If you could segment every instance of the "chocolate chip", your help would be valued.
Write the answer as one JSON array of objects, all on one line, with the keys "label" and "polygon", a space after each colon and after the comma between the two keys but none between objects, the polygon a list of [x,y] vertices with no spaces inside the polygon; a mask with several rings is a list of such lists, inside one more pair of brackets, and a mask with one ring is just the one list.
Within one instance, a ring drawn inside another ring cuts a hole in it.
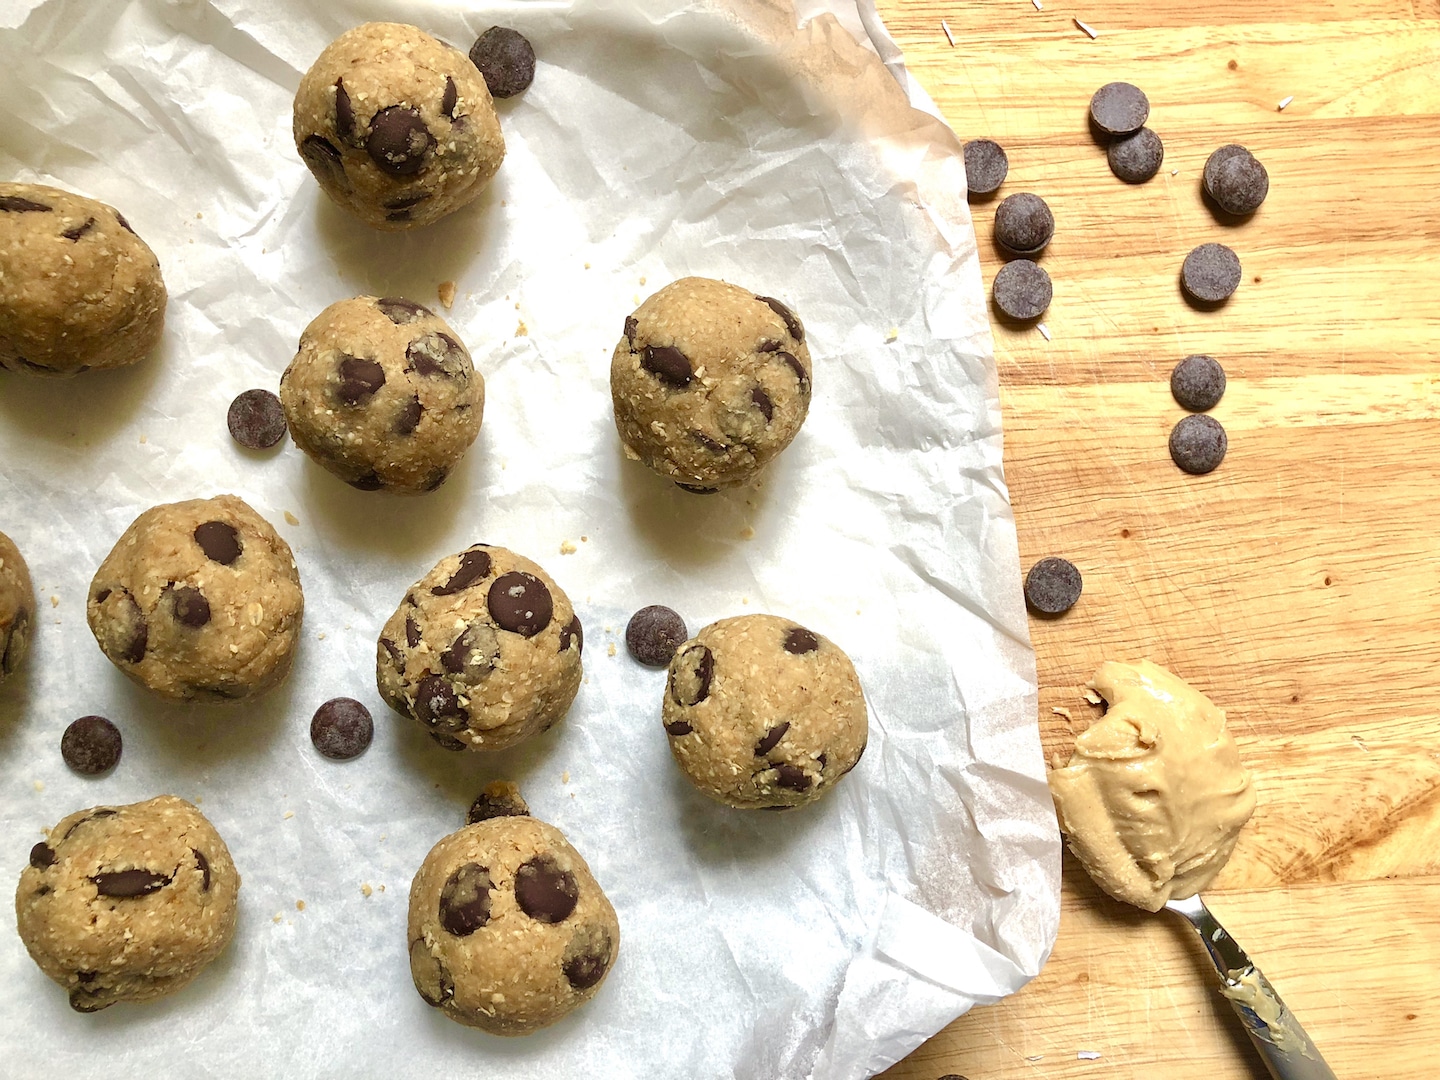
[{"label": "chocolate chip", "polygon": [[806,791],[813,785],[814,779],[798,766],[786,762],[775,766],[777,786],[798,792]]},{"label": "chocolate chip", "polygon": [[819,640],[814,633],[803,627],[795,626],[789,630],[783,646],[786,652],[797,655],[801,655],[817,650],[819,646]]},{"label": "chocolate chip", "polygon": [[759,410],[768,424],[772,419],[774,411],[773,402],[764,389],[757,387],[751,390],[751,401]]},{"label": "chocolate chip", "polygon": [[0,211],[20,213],[31,212],[52,212],[53,207],[18,196],[0,196]]},{"label": "chocolate chip", "polygon": [[93,811],[73,823],[67,830],[61,840],[67,839],[81,826],[92,821],[119,815],[117,810],[106,808],[100,808]]},{"label": "chocolate chip", "polygon": [[627,316],[625,320],[624,329],[625,336],[632,352],[635,348],[635,335],[638,329],[638,320],[633,316]]},{"label": "chocolate chip", "polygon": [[756,346],[756,352],[761,354],[779,351],[781,343],[777,340],[768,338],[763,340]]},{"label": "chocolate chip", "polygon": [[4,644],[4,648],[0,652],[0,670],[9,675],[16,669],[26,648],[28,637],[27,631],[30,623],[30,612],[22,607],[16,614],[9,628]]},{"label": "chocolate chip", "polygon": [[783,320],[790,336],[798,345],[804,342],[804,329],[799,319],[789,307],[781,301],[772,297],[758,296],[755,298],[764,303]]},{"label": "chocolate chip", "polygon": [[423,938],[417,938],[410,946],[410,963],[413,983],[421,997],[432,1007],[440,1007],[455,994],[453,978],[441,960],[432,954]]},{"label": "chocolate chip", "polygon": [[1211,416],[1200,414],[1195,414],[1184,417],[1176,424],[1169,437],[1169,451],[1176,465],[1186,472],[1195,475],[1207,474],[1219,466],[1227,452],[1228,440],[1223,426]]},{"label": "chocolate chip", "polygon": [[330,142],[321,136],[312,134],[302,141],[300,152],[303,160],[317,178],[327,178],[339,187],[348,188],[349,184],[345,171],[341,152]]},{"label": "chocolate chip", "polygon": [[764,757],[777,745],[790,728],[791,723],[787,721],[770,727],[764,736],[754,745],[754,755],[758,757]]},{"label": "chocolate chip", "polygon": [[676,486],[692,494],[705,495],[710,495],[717,494],[720,488],[688,484],[676,481]]},{"label": "chocolate chip", "polygon": [[310,727],[310,737],[316,749],[324,756],[333,760],[349,760],[363,753],[371,744],[374,729],[371,713],[361,702],[345,697],[338,697],[324,702],[314,713]]},{"label": "chocolate chip", "polygon": [[613,943],[607,930],[602,927],[583,926],[578,929],[568,945],[562,958],[562,971],[573,989],[581,991],[591,988],[603,978],[613,958]]},{"label": "chocolate chip", "polygon": [[474,824],[481,821],[502,817],[529,816],[528,805],[520,794],[518,787],[510,783],[500,781],[488,785],[471,805],[467,815],[467,824]]},{"label": "chocolate chip", "polygon": [[1193,412],[1204,412],[1214,407],[1220,400],[1226,388],[1226,377],[1222,366],[1211,356],[1197,354],[1184,358],[1172,371],[1170,381],[1171,394],[1179,405]]},{"label": "chocolate chip", "polygon": [[487,577],[491,571],[492,562],[489,553],[482,549],[473,548],[462,553],[458,567],[445,584],[431,587],[432,595],[452,595],[472,586]]},{"label": "chocolate chip", "polygon": [[442,927],[450,934],[457,937],[465,937],[486,925],[490,918],[493,881],[488,868],[477,863],[472,862],[463,864],[451,873],[441,891],[438,906],[439,919]]},{"label": "chocolate chip", "polygon": [[169,593],[175,619],[182,624],[193,629],[201,628],[210,622],[211,612],[209,602],[199,589],[189,586],[181,586],[169,585],[165,591]]},{"label": "chocolate chip", "polygon": [[579,618],[576,614],[567,626],[561,631],[559,652],[565,652],[573,642],[579,651],[583,652],[583,628]]},{"label": "chocolate chip", "polygon": [[1025,579],[1024,592],[1027,604],[1033,611],[1046,615],[1057,615],[1069,610],[1079,599],[1082,589],[1082,579],[1080,573],[1073,563],[1060,557],[1048,557],[1040,560],[1032,566]]},{"label": "chocolate chip", "polygon": [[98,980],[99,974],[97,971],[76,971],[76,977],[81,983],[88,984],[92,984]]},{"label": "chocolate chip", "polygon": [[641,366],[666,384],[678,388],[686,387],[693,379],[693,369],[689,360],[681,350],[672,346],[660,346],[646,345],[641,357]]},{"label": "chocolate chip", "polygon": [[449,751],[464,751],[469,748],[465,742],[451,735],[438,731],[432,731],[429,736],[441,747]]},{"label": "chocolate chip", "polygon": [[802,394],[808,394],[810,387],[810,378],[804,367],[796,357],[787,351],[777,351],[775,356],[789,367],[797,377]]},{"label": "chocolate chip", "polygon": [[414,618],[407,615],[405,623],[406,640],[409,647],[414,648],[420,644],[421,638],[421,632],[418,624]]},{"label": "chocolate chip", "polygon": [[999,188],[1008,174],[1008,156],[1000,144],[988,139],[978,139],[964,143],[963,154],[966,173],[968,194],[972,196],[991,194]]},{"label": "chocolate chip", "polygon": [[1242,276],[1241,264],[1235,252],[1227,246],[1217,243],[1206,243],[1196,247],[1185,257],[1181,272],[1181,284],[1188,297],[1203,304],[1218,304],[1229,298],[1239,286]]},{"label": "chocolate chip", "polygon": [[45,869],[53,865],[58,861],[55,851],[42,841],[33,846],[29,855],[29,866],[39,869]]},{"label": "chocolate chip", "polygon": [[135,235],[135,231],[124,216],[116,210],[115,214],[118,224],[133,235]]},{"label": "chocolate chip", "polygon": [[376,491],[385,488],[385,483],[376,472],[372,471],[357,478],[345,481],[353,488],[364,491]]},{"label": "chocolate chip", "polygon": [[[428,308],[407,299],[396,297],[384,297],[376,301],[377,308],[396,325],[404,325],[433,314]],[[404,208],[397,204],[390,207],[395,209]],[[407,206],[412,204],[407,200],[402,200]]]},{"label": "chocolate chip", "polygon": [[1250,215],[1262,204],[1268,193],[1268,171],[1245,147],[1230,143],[1214,151],[1207,160],[1203,173],[1203,190],[1225,213],[1236,216]]},{"label": "chocolate chip", "polygon": [[127,607],[123,609],[125,613],[121,620],[128,623],[129,638],[118,652],[119,660],[138,664],[143,660],[148,642],[148,623],[133,597],[126,594],[123,599]]},{"label": "chocolate chip", "polygon": [[523,92],[532,83],[536,69],[536,57],[530,42],[517,31],[503,26],[492,26],[479,36],[469,51],[469,58],[481,73],[492,96],[498,98],[508,98]]},{"label": "chocolate chip", "polygon": [[1149,103],[1145,94],[1136,86],[1123,82],[1112,82],[1103,86],[1093,94],[1090,105],[1090,116],[1096,126],[1103,131],[1113,135],[1129,134],[1141,128],[1149,116]]},{"label": "chocolate chip", "polygon": [[279,398],[272,392],[261,389],[253,389],[241,393],[231,402],[227,414],[227,425],[230,433],[235,441],[250,449],[263,449],[273,446],[282,439],[286,431],[286,421]]},{"label": "chocolate chip", "polygon": [[42,884],[42,885],[35,889],[31,896],[38,897],[42,897],[48,895],[54,891],[51,886]]},{"label": "chocolate chip", "polygon": [[541,854],[523,863],[516,872],[514,887],[517,904],[524,913],[539,922],[553,924],[561,922],[573,912],[578,900],[578,886],[574,874],[560,867],[553,855]]},{"label": "chocolate chip", "polygon": [[553,603],[549,590],[544,583],[532,575],[519,571],[511,571],[501,576],[491,585],[487,598],[487,607],[492,618],[502,629],[528,637],[536,636],[550,624],[553,612]]},{"label": "chocolate chip", "polygon": [[410,370],[423,376],[434,375],[444,375],[450,377],[465,377],[467,373],[467,353],[461,344],[446,333],[434,332],[425,335],[412,342],[407,348],[406,355]]},{"label": "chocolate chip", "polygon": [[397,434],[404,435],[410,435],[416,430],[423,413],[423,407],[417,395],[413,397],[403,406],[395,422],[394,429]]},{"label": "chocolate chip", "polygon": [[440,676],[432,674],[424,677],[418,685],[415,705],[417,714],[422,721],[433,726],[439,725],[454,731],[464,727],[469,715],[459,701],[458,696],[448,682]]},{"label": "chocolate chip", "polygon": [[692,733],[694,729],[692,725],[687,722],[683,721],[677,721],[664,725],[668,735],[672,737],[680,737]]},{"label": "chocolate chip", "polygon": [[384,648],[389,657],[390,661],[399,674],[403,674],[405,670],[404,656],[394,641],[388,638],[382,637],[379,640],[380,647]]},{"label": "chocolate chip", "polygon": [[353,406],[364,403],[385,385],[386,377],[382,365],[375,360],[344,355],[338,366],[339,383],[336,390],[338,398],[346,405]]},{"label": "chocolate chip", "polygon": [[1148,181],[1159,171],[1164,158],[1163,142],[1155,132],[1146,126],[1131,134],[1117,138],[1107,147],[1107,161],[1113,174],[1127,183],[1136,184]]},{"label": "chocolate chip", "polygon": [[432,492],[436,490],[445,483],[449,474],[444,468],[435,468],[428,478],[424,488],[425,492]]},{"label": "chocolate chip", "polygon": [[99,895],[118,898],[133,898],[148,895],[157,891],[170,883],[172,879],[168,876],[142,869],[127,869],[118,871],[96,873],[90,879],[95,885]]},{"label": "chocolate chip", "polygon": [[697,442],[712,453],[719,454],[725,453],[728,449],[726,445],[710,437],[704,433],[698,430],[692,430],[690,434]]},{"label": "chocolate chip", "polygon": [[351,100],[349,95],[343,84],[343,78],[338,78],[335,83],[336,131],[341,140],[348,143],[353,142],[355,133],[355,123]]},{"label": "chocolate chip", "polygon": [[1048,273],[1034,262],[1026,259],[1018,259],[1007,263],[997,272],[992,288],[992,296],[997,307],[1005,316],[1018,321],[1031,321],[1039,318],[1049,306],[1053,295],[1053,288]]},{"label": "chocolate chip", "polygon": [[238,532],[230,523],[214,520],[199,524],[193,532],[193,538],[209,560],[225,565],[233,564],[243,551]]},{"label": "chocolate chip", "polygon": [[94,218],[90,217],[83,223],[66,230],[61,234],[64,238],[73,242],[77,241],[87,233],[92,230],[96,223]]},{"label": "chocolate chip", "polygon": [[445,91],[442,96],[441,113],[451,120],[455,119],[455,109],[458,103],[458,92],[453,77],[446,75]]},{"label": "chocolate chip", "polygon": [[395,105],[381,110],[373,117],[365,147],[372,160],[381,170],[392,177],[413,175],[423,169],[427,157],[437,141],[428,129],[419,111],[409,106]]},{"label": "chocolate chip", "polygon": [[412,214],[409,209],[399,210],[391,211],[386,214],[386,220],[395,222],[412,221]]},{"label": "chocolate chip", "polygon": [[486,619],[478,617],[471,621],[439,657],[441,665],[449,673],[460,676],[463,682],[472,686],[481,682],[492,673],[499,660],[499,641],[495,630]]},{"label": "chocolate chip", "polygon": [[669,690],[673,701],[679,706],[688,707],[698,704],[708,698],[714,667],[714,655],[704,644],[695,643],[679,653],[671,663],[669,675]]},{"label": "chocolate chip", "polygon": [[197,868],[202,873],[202,891],[208,892],[211,887],[212,876],[210,862],[200,850],[192,848],[192,855],[195,857]]},{"label": "chocolate chip", "polygon": [[627,649],[635,660],[644,665],[654,667],[664,667],[668,665],[679,647],[689,636],[685,621],[676,611],[661,605],[650,605],[634,613],[628,622],[625,635]]},{"label": "chocolate chip", "polygon": [[71,990],[69,997],[69,1003],[73,1011],[81,1013],[94,1013],[109,1007],[115,1001],[97,998],[82,989]]},{"label": "chocolate chip", "polygon": [[[390,200],[384,203],[385,209],[393,211],[407,210],[430,198],[429,193],[419,193]],[[377,307],[389,303],[398,303],[405,304],[423,313],[428,313],[424,308],[417,304],[412,304],[408,301],[393,301],[386,299],[378,302]]]},{"label": "chocolate chip", "polygon": [[102,716],[90,715],[77,719],[69,724],[62,736],[61,751],[63,760],[73,771],[87,775],[97,775],[112,769],[120,759],[122,751],[122,739],[120,731],[112,722]]},{"label": "chocolate chip", "polygon": [[994,220],[994,236],[998,244],[1009,253],[1025,256],[1039,254],[1053,238],[1055,223],[1053,215],[1045,201],[1033,193],[1023,192],[1008,196],[997,207]]}]

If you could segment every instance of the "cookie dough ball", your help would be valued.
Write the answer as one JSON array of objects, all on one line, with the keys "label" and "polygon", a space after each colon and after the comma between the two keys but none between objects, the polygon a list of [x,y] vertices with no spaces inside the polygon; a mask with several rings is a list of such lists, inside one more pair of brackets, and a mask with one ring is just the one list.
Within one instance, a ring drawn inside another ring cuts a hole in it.
[{"label": "cookie dough ball", "polygon": [[422,998],[455,1021],[499,1035],[525,1035],[553,1023],[594,996],[616,959],[620,938],[616,913],[582,858],[555,827],[527,816],[499,816],[473,823],[443,839],[431,850],[411,884],[408,923],[409,954],[413,981]]},{"label": "cookie dough ball", "polygon": [[811,396],[811,363],[802,323],[784,303],[726,283],[703,278],[683,278],[658,291],[625,320],[625,331],[612,356],[611,385],[616,424],[627,455],[688,489],[705,492],[744,484],[793,440],[806,416]]},{"label": "cookie dough ball", "polygon": [[298,353],[281,378],[280,396],[288,427],[296,443],[322,467],[358,489],[417,494],[438,489],[478,435],[484,410],[484,383],[455,332],[428,308],[405,299],[362,296],[329,305],[302,333]]},{"label": "cookie dough ball", "polygon": [[274,528],[238,497],[225,495],[158,506],[145,511],[132,523],[98,569],[90,585],[86,619],[103,652],[124,673],[163,696],[177,700],[219,701],[253,697],[273,687],[288,673],[301,627],[304,600],[291,550]]},{"label": "cookie dough ball", "polygon": [[169,794],[143,802],[81,811],[64,818],[50,833],[48,841],[34,845],[16,891],[17,926],[24,945],[42,972],[68,991],[72,1008],[93,1013],[120,1001],[141,1002],[182,989],[224,950],[234,935],[240,879],[225,843],[207,819],[192,804]]},{"label": "cookie dough ball", "polygon": [[787,619],[769,615],[748,615],[714,622],[681,647],[670,664],[661,717],[674,758],[688,778],[706,795],[737,808],[784,808],[808,803],[820,797],[858,763],[868,739],[867,711],[859,681],[849,658],[833,642]]},{"label": "cookie dough ball", "polygon": [[491,96],[483,77],[465,54],[410,25],[375,22],[355,27],[329,44],[302,79],[294,102],[293,133],[298,151],[320,185],[334,201],[377,229],[398,230],[431,223],[471,202],[486,186],[502,162],[506,148]]},{"label": "cookie dough ball", "polygon": [[162,335],[167,294],[155,255],[117,210],[101,202],[44,185],[0,183],[0,368],[42,374],[72,374],[94,368],[113,368],[138,362],[155,348]]},{"label": "cookie dough ball", "polygon": [[444,559],[412,587],[384,627],[377,646],[377,682],[380,694],[392,708],[422,724],[437,742],[448,749],[498,750],[512,745],[559,722],[575,698],[581,681],[582,627],[567,596],[539,565],[506,549],[480,544]]},{"label": "cookie dough ball", "polygon": [[35,606],[33,587],[27,566],[20,552],[8,536],[0,532],[0,683],[17,669],[27,650],[34,620]]}]

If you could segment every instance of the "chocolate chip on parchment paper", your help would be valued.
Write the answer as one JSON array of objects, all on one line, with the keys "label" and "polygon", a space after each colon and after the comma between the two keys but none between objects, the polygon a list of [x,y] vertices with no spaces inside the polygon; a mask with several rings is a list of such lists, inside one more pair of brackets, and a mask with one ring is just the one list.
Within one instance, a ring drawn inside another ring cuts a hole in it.
[{"label": "chocolate chip on parchment paper", "polygon": [[61,757],[71,769],[84,775],[99,775],[115,767],[122,755],[122,736],[117,727],[107,718],[96,715],[88,715],[75,720],[66,728],[61,741]]}]

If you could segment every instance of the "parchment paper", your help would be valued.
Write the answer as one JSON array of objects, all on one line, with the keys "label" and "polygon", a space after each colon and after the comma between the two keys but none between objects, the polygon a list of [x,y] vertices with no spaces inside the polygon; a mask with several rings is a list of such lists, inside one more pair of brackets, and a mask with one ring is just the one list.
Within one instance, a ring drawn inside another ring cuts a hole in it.
[{"label": "parchment paper", "polygon": [[[996,378],[957,140],[899,89],[904,66],[872,10],[742,6],[648,0],[462,5],[414,0],[14,0],[0,9],[7,121],[0,130],[0,175],[61,185],[116,204],[159,254],[171,297],[163,349],[138,368],[51,383],[0,373],[0,521],[31,564],[44,616],[24,672],[0,688],[0,866],[13,881],[42,830],[73,809],[173,792],[198,802],[226,839],[244,878],[239,932],[229,951],[186,992],[154,1004],[77,1016],[27,957],[10,923],[0,938],[0,1057],[9,1076],[57,1076],[96,1065],[143,1076],[863,1077],[897,1060],[966,1009],[1013,992],[1040,969],[1057,929],[1059,847],[1035,729],[1036,689],[1003,474]],[[409,983],[404,927],[409,879],[434,841],[462,824],[467,803],[491,778],[517,779],[538,816],[561,827],[589,861],[618,911],[624,936],[616,968],[596,1000],[544,1034],[510,1042],[460,1027],[424,1005]],[[509,154],[491,190],[469,209],[411,235],[378,235],[329,205],[294,154],[290,104],[301,73],[334,35],[373,17],[412,22],[463,47],[495,21],[524,30],[543,58],[533,87],[499,107]],[[696,794],[671,763],[657,715],[664,676],[629,661],[621,637],[630,612],[655,601],[680,609],[692,628],[747,610],[783,613],[828,634],[854,658],[872,707],[870,748],[860,767],[821,804],[782,816],[728,811]],[[84,625],[85,586],[117,536],[148,505],[223,492],[241,494],[294,546],[307,598],[304,639],[290,680],[255,705],[183,708],[156,702],[109,666]],[[400,294],[431,304],[443,280],[459,283],[449,320],[472,349],[489,391],[482,436],[442,490],[415,500],[350,490],[287,445],[265,454],[239,450],[224,429],[225,406],[241,389],[276,386],[304,325],[328,302],[357,293]],[[697,499],[622,459],[608,404],[608,359],[626,316],[648,293],[684,274],[714,275],[789,301],[805,318],[816,363],[814,407],[800,436],[755,489]],[[375,635],[408,586],[440,558],[480,539],[538,559],[571,595],[585,623],[585,683],[566,722],[501,755],[447,754],[381,703],[373,685]],[[322,760],[307,741],[310,713],[333,695],[359,696],[377,716],[376,744],[348,765]],[[127,740],[120,768],[98,781],[70,775],[57,752],[65,723],[91,711],[115,718]]]}]

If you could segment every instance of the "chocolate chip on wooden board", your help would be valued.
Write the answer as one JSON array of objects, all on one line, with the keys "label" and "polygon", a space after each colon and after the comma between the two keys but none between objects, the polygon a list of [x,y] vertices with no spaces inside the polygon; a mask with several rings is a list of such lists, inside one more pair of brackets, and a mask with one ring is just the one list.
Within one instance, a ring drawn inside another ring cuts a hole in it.
[{"label": "chocolate chip on wooden board", "polygon": [[681,644],[688,639],[688,630],[682,617],[672,609],[661,605],[650,605],[637,611],[628,622],[625,637],[627,649],[633,658],[643,665],[653,667],[666,667]]},{"label": "chocolate chip on wooden board", "polygon": [[1003,148],[993,140],[981,138],[964,143],[963,154],[967,180],[968,196],[986,196],[994,193],[1001,185],[1008,174],[1008,156]]},{"label": "chocolate chip on wooden board", "polygon": [[1172,430],[1169,439],[1169,450],[1174,463],[1185,472],[1195,475],[1207,474],[1219,466],[1224,459],[1228,446],[1228,440],[1223,426],[1211,416],[1200,414],[1192,414],[1181,419]]},{"label": "chocolate chip on wooden board", "polygon": [[260,388],[243,392],[232,401],[227,412],[227,425],[232,438],[241,445],[251,449],[266,449],[278,443],[286,434],[286,422],[279,398],[272,392]]},{"label": "chocolate chip on wooden board", "polygon": [[1146,126],[1131,134],[1116,138],[1107,148],[1107,161],[1113,174],[1127,183],[1134,184],[1144,183],[1157,174],[1163,162],[1164,152],[1162,140],[1153,130]]},{"label": "chocolate chip on wooden board", "polygon": [[1006,316],[1016,321],[1027,322],[1039,318],[1049,306],[1053,295],[1053,287],[1046,271],[1031,260],[1017,259],[1004,265],[996,275],[991,290],[996,307]]},{"label": "chocolate chip on wooden board", "polygon": [[1139,130],[1149,117],[1149,103],[1145,94],[1135,85],[1123,82],[1112,82],[1103,86],[1093,94],[1090,104],[1090,116],[1096,127],[1109,135],[1125,135]]},{"label": "chocolate chip on wooden board", "polygon": [[1236,217],[1243,217],[1254,213],[1267,197],[1269,185],[1268,172],[1249,150],[1237,144],[1228,144],[1215,150],[1207,159],[1202,176],[1202,189],[1213,203],[1226,214]]},{"label": "chocolate chip on wooden board", "polygon": [[1024,192],[1008,196],[997,206],[994,222],[994,236],[997,243],[1005,252],[1020,256],[1033,256],[1043,251],[1053,237],[1055,222],[1053,215],[1044,199],[1032,193]]},{"label": "chocolate chip on wooden board", "polygon": [[1214,305],[1224,302],[1235,292],[1241,282],[1242,270],[1239,258],[1232,249],[1222,244],[1212,242],[1197,246],[1186,257],[1181,268],[1181,285],[1188,298],[1202,305]]},{"label": "chocolate chip on wooden board", "polygon": [[481,73],[492,96],[496,98],[507,98],[520,94],[532,84],[536,70],[536,58],[532,45],[524,35],[508,27],[492,26],[479,36],[469,51],[469,57]]},{"label": "chocolate chip on wooden board", "polygon": [[1039,614],[1053,616],[1066,612],[1078,601],[1082,590],[1082,578],[1078,568],[1068,560],[1058,557],[1047,557],[1034,564],[1026,576],[1024,590],[1026,601],[1031,610]]},{"label": "chocolate chip on wooden board", "polygon": [[357,757],[369,747],[373,738],[373,721],[370,711],[360,702],[351,698],[339,697],[324,702],[313,715],[310,730],[310,737],[316,749],[324,756],[333,760],[347,760]]},{"label": "chocolate chip on wooden board", "polygon": [[1222,366],[1212,357],[1200,354],[1185,357],[1172,371],[1170,381],[1171,394],[1179,405],[1192,412],[1204,412],[1214,407],[1225,393],[1226,377]]},{"label": "chocolate chip on wooden board", "polygon": [[122,755],[122,739],[120,731],[110,720],[97,715],[88,715],[75,720],[66,728],[61,741],[61,757],[71,769],[83,775],[99,775],[115,767]]}]

